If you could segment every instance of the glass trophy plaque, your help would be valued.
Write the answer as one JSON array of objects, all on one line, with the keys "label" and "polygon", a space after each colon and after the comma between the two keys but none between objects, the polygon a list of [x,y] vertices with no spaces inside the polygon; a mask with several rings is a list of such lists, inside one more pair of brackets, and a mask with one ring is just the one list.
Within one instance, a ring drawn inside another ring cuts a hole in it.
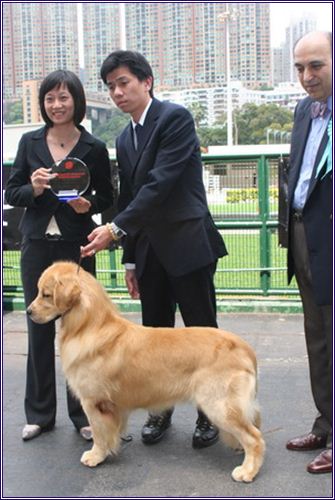
[{"label": "glass trophy plaque", "polygon": [[82,160],[71,157],[67,157],[60,161],[55,163],[52,168],[52,174],[58,174],[55,178],[50,180],[50,186],[53,193],[62,201],[69,201],[77,198],[86,191],[90,183],[90,173],[88,167]]}]

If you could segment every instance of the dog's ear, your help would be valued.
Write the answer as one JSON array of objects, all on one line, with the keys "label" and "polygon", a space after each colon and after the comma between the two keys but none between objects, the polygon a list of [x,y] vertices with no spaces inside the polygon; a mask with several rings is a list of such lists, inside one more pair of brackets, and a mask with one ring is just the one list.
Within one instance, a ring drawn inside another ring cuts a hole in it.
[{"label": "dog's ear", "polygon": [[54,303],[58,309],[62,312],[66,311],[70,309],[78,302],[80,297],[81,291],[78,281],[73,279],[73,276],[69,277],[64,276],[58,279],[55,286],[54,291]]}]

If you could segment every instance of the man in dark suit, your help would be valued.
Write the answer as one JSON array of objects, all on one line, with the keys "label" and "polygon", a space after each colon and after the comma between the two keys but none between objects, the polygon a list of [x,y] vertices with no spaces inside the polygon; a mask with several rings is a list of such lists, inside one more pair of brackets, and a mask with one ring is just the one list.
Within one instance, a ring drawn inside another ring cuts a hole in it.
[{"label": "man in dark suit", "polygon": [[305,334],[309,362],[311,385],[314,401],[319,413],[309,433],[290,440],[286,445],[289,450],[303,451],[327,448],[306,466],[309,473],[319,473],[332,472],[332,352],[333,348],[332,325],[333,276],[332,265],[333,260],[332,181],[332,149],[331,145],[332,127],[332,37],[330,33],[320,32],[313,32],[306,35],[297,42],[294,52],[295,65],[300,82],[309,95],[298,104],[295,113],[292,137],[288,183],[288,271],[289,281],[295,273],[303,303]]},{"label": "man in dark suit", "polygon": [[[224,243],[214,224],[208,208],[202,177],[202,167],[199,144],[191,114],[183,107],[167,102],[161,102],[153,97],[153,76],[151,67],[144,57],[136,52],[119,50],[110,54],[103,63],[101,70],[102,79],[109,89],[110,95],[117,107],[131,115],[131,121],[118,138],[116,146],[120,177],[119,213],[111,223],[94,230],[88,238],[90,242],[82,251],[83,256],[90,255],[106,247],[110,241],[122,238],[124,252],[123,259],[126,269],[126,280],[130,296],[141,300],[143,324],[147,326],[174,327],[176,308],[178,304],[185,326],[210,326],[217,327],[215,290],[213,281],[217,259],[227,253]],[[150,415],[142,431],[142,439],[145,444],[157,443],[164,435],[171,422],[172,408],[158,415]],[[218,431],[200,410],[193,438],[193,447],[199,448],[211,445],[218,440]]]}]

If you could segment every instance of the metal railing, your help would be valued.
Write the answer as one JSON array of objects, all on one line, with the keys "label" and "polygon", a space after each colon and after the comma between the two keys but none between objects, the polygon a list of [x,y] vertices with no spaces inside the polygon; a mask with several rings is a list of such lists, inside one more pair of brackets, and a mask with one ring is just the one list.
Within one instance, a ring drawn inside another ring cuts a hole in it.
[{"label": "metal railing", "polygon": [[[286,273],[286,251],[278,246],[278,160],[284,149],[275,150],[265,145],[261,147],[235,147],[230,149],[234,151],[213,155],[206,154],[202,156],[204,169],[204,180],[210,209],[215,222],[225,241],[228,251],[228,255],[219,260],[215,280],[218,301],[233,297],[277,297],[281,299],[297,300],[298,292],[295,281],[288,287]],[[125,287],[123,267],[121,263],[121,249],[111,252],[106,250],[97,254],[97,278],[112,295],[120,300],[128,298]],[[19,250],[4,250],[3,289],[5,306],[16,300],[22,300],[22,288],[19,269]],[[3,168],[8,169],[11,163],[6,163]],[[284,154],[288,154],[288,146]]]}]

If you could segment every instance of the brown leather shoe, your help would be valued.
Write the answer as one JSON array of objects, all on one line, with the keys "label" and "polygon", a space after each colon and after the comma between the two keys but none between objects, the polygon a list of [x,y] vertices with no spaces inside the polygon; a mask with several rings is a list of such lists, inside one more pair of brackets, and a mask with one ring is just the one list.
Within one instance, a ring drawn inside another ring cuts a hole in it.
[{"label": "brown leather shoe", "polygon": [[312,461],[307,465],[307,471],[311,473],[317,474],[326,473],[332,473],[332,451],[331,449],[327,449],[322,452]]},{"label": "brown leather shoe", "polygon": [[296,438],[294,438],[286,443],[286,448],[290,450],[301,451],[306,451],[318,449],[326,447],[327,437],[325,436],[317,436],[312,433],[310,433]]}]

